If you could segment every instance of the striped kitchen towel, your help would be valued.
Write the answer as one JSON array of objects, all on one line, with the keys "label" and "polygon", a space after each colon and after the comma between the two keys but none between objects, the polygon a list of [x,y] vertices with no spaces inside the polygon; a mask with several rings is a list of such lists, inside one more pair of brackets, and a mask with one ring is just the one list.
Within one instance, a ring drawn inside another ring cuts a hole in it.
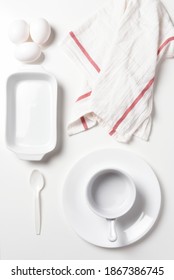
[{"label": "striped kitchen towel", "polygon": [[174,27],[169,15],[162,3],[158,0],[107,0],[107,5],[103,7],[78,28],[74,31],[70,32],[63,41],[62,45],[63,49],[70,58],[81,70],[85,76],[86,82],[82,94],[75,100],[71,120],[68,126],[68,134],[72,135],[89,129],[98,124],[105,128],[109,135],[121,142],[128,142],[134,134],[144,140],[148,140],[151,129],[151,117],[153,105],[153,88],[157,66],[162,58],[169,58],[174,56]]}]

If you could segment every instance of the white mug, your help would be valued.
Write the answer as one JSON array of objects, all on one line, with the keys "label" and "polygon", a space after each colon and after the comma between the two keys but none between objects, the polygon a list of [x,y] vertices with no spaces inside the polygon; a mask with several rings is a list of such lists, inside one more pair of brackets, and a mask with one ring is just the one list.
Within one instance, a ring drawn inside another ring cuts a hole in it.
[{"label": "white mug", "polygon": [[120,170],[111,168],[107,169],[101,170],[95,173],[90,179],[87,185],[86,193],[87,199],[88,204],[91,210],[97,215],[101,217],[107,219],[109,227],[108,238],[110,242],[115,242],[117,239],[117,235],[115,225],[115,220],[120,217],[126,214],[130,210],[133,205],[135,201],[136,195],[136,188],[133,179],[126,173]]}]

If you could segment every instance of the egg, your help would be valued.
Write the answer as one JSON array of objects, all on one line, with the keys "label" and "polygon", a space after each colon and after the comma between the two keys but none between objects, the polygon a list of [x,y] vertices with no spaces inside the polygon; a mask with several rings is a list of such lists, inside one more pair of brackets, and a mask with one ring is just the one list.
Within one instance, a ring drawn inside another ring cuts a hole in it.
[{"label": "egg", "polygon": [[45,19],[41,18],[39,19],[37,19],[31,22],[30,27],[30,35],[33,41],[38,44],[41,45],[45,44],[48,40],[50,36],[51,32],[51,28],[49,24]]},{"label": "egg", "polygon": [[10,24],[8,34],[9,34],[9,38],[13,43],[18,44],[22,43],[28,40],[29,36],[29,25],[23,20],[16,20]]},{"label": "egg", "polygon": [[37,60],[40,57],[41,53],[41,48],[36,43],[32,42],[26,42],[16,46],[15,55],[16,59],[20,60],[22,62],[33,62]]}]

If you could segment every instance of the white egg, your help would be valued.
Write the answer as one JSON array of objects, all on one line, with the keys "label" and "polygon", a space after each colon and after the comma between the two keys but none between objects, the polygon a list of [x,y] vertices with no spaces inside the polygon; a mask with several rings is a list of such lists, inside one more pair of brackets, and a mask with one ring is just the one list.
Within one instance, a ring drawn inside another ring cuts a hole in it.
[{"label": "white egg", "polygon": [[8,30],[9,37],[12,42],[16,44],[19,44],[24,42],[28,40],[29,36],[29,25],[23,20],[17,20],[13,22],[12,22],[9,27],[9,32]]},{"label": "white egg", "polygon": [[39,19],[37,19],[31,22],[30,27],[30,35],[33,41],[40,45],[44,45],[49,38],[51,33],[51,28],[49,24],[45,19],[41,18]]},{"label": "white egg", "polygon": [[32,42],[26,42],[17,46],[15,51],[15,55],[16,59],[20,60],[22,62],[33,62],[35,61],[40,57],[41,53],[41,48],[36,43]]}]

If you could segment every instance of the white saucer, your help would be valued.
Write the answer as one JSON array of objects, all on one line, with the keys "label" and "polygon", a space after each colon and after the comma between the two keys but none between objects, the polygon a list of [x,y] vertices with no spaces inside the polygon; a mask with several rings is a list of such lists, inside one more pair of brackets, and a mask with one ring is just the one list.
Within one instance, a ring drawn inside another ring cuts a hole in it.
[{"label": "white saucer", "polygon": [[[161,195],[159,183],[154,173],[147,163],[142,159],[129,152],[116,149],[105,149],[96,151],[79,160],[73,167],[69,173],[66,179],[63,192],[63,201],[65,213],[70,223],[78,235],[85,240],[95,245],[110,248],[116,248],[126,246],[135,242],[143,237],[152,227],[157,219],[160,210],[161,202]],[[86,191],[87,183],[93,174],[100,170],[107,168],[114,168],[123,170],[132,177],[136,186],[137,194],[135,203],[131,210],[122,217],[118,218],[116,224],[118,235],[117,241],[113,242],[108,241],[107,236],[107,231],[108,229],[106,220],[97,216],[88,206],[85,193]]]}]

